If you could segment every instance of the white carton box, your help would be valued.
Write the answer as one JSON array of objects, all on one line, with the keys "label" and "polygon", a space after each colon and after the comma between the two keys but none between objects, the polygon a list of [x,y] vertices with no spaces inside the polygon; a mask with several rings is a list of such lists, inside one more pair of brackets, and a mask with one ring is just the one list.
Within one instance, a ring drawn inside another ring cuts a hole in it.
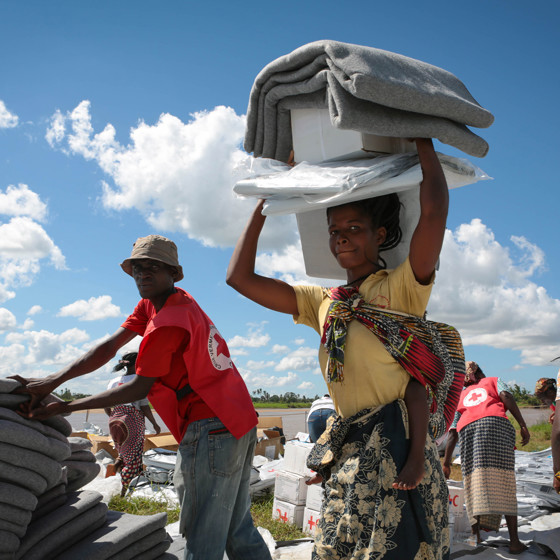
[{"label": "white carton box", "polygon": [[305,443],[295,440],[286,442],[284,449],[284,462],[283,466],[284,470],[304,476],[314,476],[314,472],[307,468],[306,464],[307,458],[314,444],[310,443]]},{"label": "white carton box", "polygon": [[316,525],[320,517],[320,512],[306,507],[304,510],[302,531],[310,535],[314,536],[316,529]]},{"label": "white carton box", "polygon": [[464,489],[460,487],[448,484],[449,496],[449,511],[457,514],[463,512],[465,502],[464,497]]},{"label": "white carton box", "polygon": [[336,128],[332,125],[328,109],[308,108],[310,109],[291,109],[291,115],[292,137],[295,163],[299,163],[303,161],[314,163],[330,160],[355,159],[390,153],[399,153],[416,151],[415,144],[405,139],[388,137],[362,133],[354,130],[344,130]]},{"label": "white carton box", "polygon": [[321,484],[313,484],[308,486],[306,502],[306,507],[316,511],[320,511],[324,497],[324,490]]},{"label": "white carton box", "polygon": [[301,528],[303,521],[303,517],[305,506],[301,505],[296,505],[286,502],[284,502],[275,498],[273,504],[272,518],[287,523],[291,523]]},{"label": "white carton box", "polygon": [[305,505],[308,491],[308,487],[305,483],[307,477],[294,473],[283,471],[278,471],[276,474],[274,495],[276,499],[294,504],[295,505]]}]

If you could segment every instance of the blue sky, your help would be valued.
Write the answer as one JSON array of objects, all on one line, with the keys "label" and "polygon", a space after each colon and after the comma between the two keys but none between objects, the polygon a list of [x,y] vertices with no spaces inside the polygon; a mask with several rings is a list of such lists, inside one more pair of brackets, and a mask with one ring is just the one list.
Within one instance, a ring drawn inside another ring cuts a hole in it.
[{"label": "blue sky", "polygon": [[[494,179],[452,191],[447,236],[429,310],[430,317],[457,325],[464,338],[467,359],[475,359],[487,373],[532,389],[537,378],[557,373],[550,360],[560,354],[560,253],[556,231],[559,196],[557,158],[560,115],[558,110],[559,4],[552,1],[529,4],[520,1],[428,2],[352,2],[345,7],[339,2],[230,3],[144,2],[4,1],[0,3],[1,84],[0,89],[0,378],[14,373],[42,376],[67,364],[118,327],[139,299],[132,281],[118,267],[137,237],[156,232],[176,240],[186,276],[180,285],[195,296],[228,341],[235,360],[251,391],[260,387],[271,393],[321,394],[326,389],[316,366],[317,334],[307,327],[293,325],[291,318],[265,310],[237,295],[223,280],[232,248],[254,204],[233,197],[232,163],[243,156],[241,144],[250,89],[256,75],[267,63],[313,40],[331,39],[394,51],[442,67],[462,79],[478,102],[496,116],[492,127],[477,132],[490,143],[490,153],[483,159],[469,158]],[[293,218],[269,218],[261,246],[260,270],[293,282],[306,281]],[[68,385],[69,389],[93,393],[105,388],[112,364]],[[462,157],[455,149],[438,143],[439,151]]]}]

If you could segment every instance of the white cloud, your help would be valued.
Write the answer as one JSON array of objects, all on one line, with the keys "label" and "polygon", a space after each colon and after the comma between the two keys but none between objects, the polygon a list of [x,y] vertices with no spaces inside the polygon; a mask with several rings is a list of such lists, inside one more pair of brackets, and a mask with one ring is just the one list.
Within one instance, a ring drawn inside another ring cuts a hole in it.
[{"label": "white cloud", "polygon": [[104,295],[97,297],[92,297],[87,300],[79,300],[61,308],[57,316],[66,317],[76,317],[83,321],[91,321],[100,320],[108,318],[123,316],[119,307],[113,304],[111,296]]},{"label": "white cloud", "polygon": [[523,238],[511,236],[512,248],[504,247],[497,242],[492,231],[476,218],[469,224],[463,224],[453,232],[447,231],[441,255],[441,264],[428,308],[430,318],[447,322],[458,328],[466,345],[477,344],[520,351],[523,364],[546,365],[558,351],[558,339],[557,334],[560,330],[560,301],[551,297],[545,288],[534,282],[533,277],[544,268],[544,255],[541,249]]},{"label": "white cloud", "polygon": [[307,390],[312,389],[314,388],[314,384],[312,382],[306,381],[297,386],[297,389],[302,390]]},{"label": "white cloud", "polygon": [[0,99],[0,129],[5,128],[12,128],[17,126],[19,120],[17,115],[10,112],[6,107],[5,103]]},{"label": "white cloud", "polygon": [[24,376],[40,376],[52,372],[53,368],[60,367],[67,365],[83,354],[85,345],[89,340],[89,336],[85,331],[77,329],[70,329],[58,334],[43,330],[37,331],[9,332],[5,337],[5,345],[0,347],[0,357],[5,356],[5,360],[0,360],[0,375],[9,375],[15,371]]},{"label": "white cloud", "polygon": [[285,376],[281,377],[261,373],[255,374],[243,371],[243,377],[247,385],[251,388],[282,388],[288,385],[296,382],[298,378],[297,374],[290,372]]},{"label": "white cloud", "polygon": [[289,352],[289,347],[284,345],[274,344],[272,347],[271,352],[277,354],[284,354],[288,352]]},{"label": "white cloud", "polygon": [[13,217],[9,222],[0,224],[0,303],[15,296],[14,287],[30,285],[40,269],[40,260],[47,259],[58,269],[65,269],[65,259],[61,251],[54,243],[43,228],[29,217],[23,216]]},{"label": "white cloud", "polygon": [[0,308],[0,332],[10,331],[16,328],[17,323],[16,318],[10,310],[4,308]]},{"label": "white cloud", "polygon": [[42,312],[42,307],[39,305],[34,305],[28,310],[27,314],[31,316],[39,313]]},{"label": "white cloud", "polygon": [[245,366],[247,369],[254,370],[261,370],[269,368],[275,365],[275,362],[271,361],[258,361],[250,360],[246,362]]},{"label": "white cloud", "polygon": [[291,370],[304,371],[317,368],[318,363],[317,348],[302,347],[294,351],[287,356],[283,357],[274,369],[277,371],[282,371]]},{"label": "white cloud", "polygon": [[[131,144],[124,146],[117,141],[115,128],[110,123],[96,135],[91,123],[90,102],[84,99],[73,111],[63,114],[58,110],[53,116],[45,137],[51,146],[96,162],[115,184],[104,182],[101,201],[107,209],[118,210],[136,209],[151,226],[159,230],[182,232],[208,246],[230,246],[234,244],[255,203],[254,201],[235,198],[232,189],[234,182],[243,175],[240,169],[249,158],[240,148],[245,126],[245,117],[237,115],[231,108],[220,106],[208,111],[194,113],[186,124],[171,114],[162,114],[156,124],[151,125],[141,122],[130,131]],[[281,247],[286,240],[296,239],[294,226],[284,227],[287,223],[293,224],[293,217],[276,219],[274,232],[267,226],[263,233],[263,242],[272,247]]]},{"label": "white cloud", "polygon": [[270,341],[270,336],[267,334],[262,332],[262,325],[251,329],[248,335],[246,336],[237,335],[228,340],[227,344],[230,349],[245,348],[258,348],[266,346]]},{"label": "white cloud", "polygon": [[9,185],[4,193],[0,189],[0,214],[11,216],[27,216],[35,220],[41,221],[45,219],[47,211],[47,205],[40,200],[40,197],[25,184],[21,183],[17,186]]}]

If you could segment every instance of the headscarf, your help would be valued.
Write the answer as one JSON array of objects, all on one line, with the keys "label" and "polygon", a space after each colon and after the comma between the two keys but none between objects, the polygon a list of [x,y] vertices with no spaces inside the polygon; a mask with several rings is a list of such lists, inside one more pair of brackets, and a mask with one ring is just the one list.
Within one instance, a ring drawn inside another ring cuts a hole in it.
[{"label": "headscarf", "polygon": [[475,378],[475,375],[479,368],[478,364],[476,362],[472,361],[467,361],[466,364],[466,374],[469,379],[471,379]]},{"label": "headscarf", "polygon": [[540,397],[538,396],[543,396],[547,394],[556,393],[556,381],[552,378],[541,378],[536,382],[535,391],[535,396]]}]

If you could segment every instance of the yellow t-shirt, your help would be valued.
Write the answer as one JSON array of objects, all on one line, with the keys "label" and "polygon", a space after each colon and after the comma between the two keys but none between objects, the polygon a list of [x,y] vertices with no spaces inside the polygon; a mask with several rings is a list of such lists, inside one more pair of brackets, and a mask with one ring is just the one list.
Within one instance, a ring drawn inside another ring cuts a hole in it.
[{"label": "yellow t-shirt", "polygon": [[[344,381],[327,384],[338,414],[344,417],[348,417],[365,408],[387,404],[399,398],[403,398],[410,376],[389,353],[377,337],[356,320],[349,322],[345,349]],[[417,283],[408,258],[394,270],[383,270],[371,275],[361,284],[359,291],[365,301],[378,307],[420,316],[424,314],[431,292],[433,280],[427,286]],[[328,297],[325,289],[317,286],[295,286],[299,314],[293,318],[296,323],[313,327],[322,337],[324,324],[331,301]],[[319,349],[319,361],[324,377],[328,355],[322,344]]]}]

